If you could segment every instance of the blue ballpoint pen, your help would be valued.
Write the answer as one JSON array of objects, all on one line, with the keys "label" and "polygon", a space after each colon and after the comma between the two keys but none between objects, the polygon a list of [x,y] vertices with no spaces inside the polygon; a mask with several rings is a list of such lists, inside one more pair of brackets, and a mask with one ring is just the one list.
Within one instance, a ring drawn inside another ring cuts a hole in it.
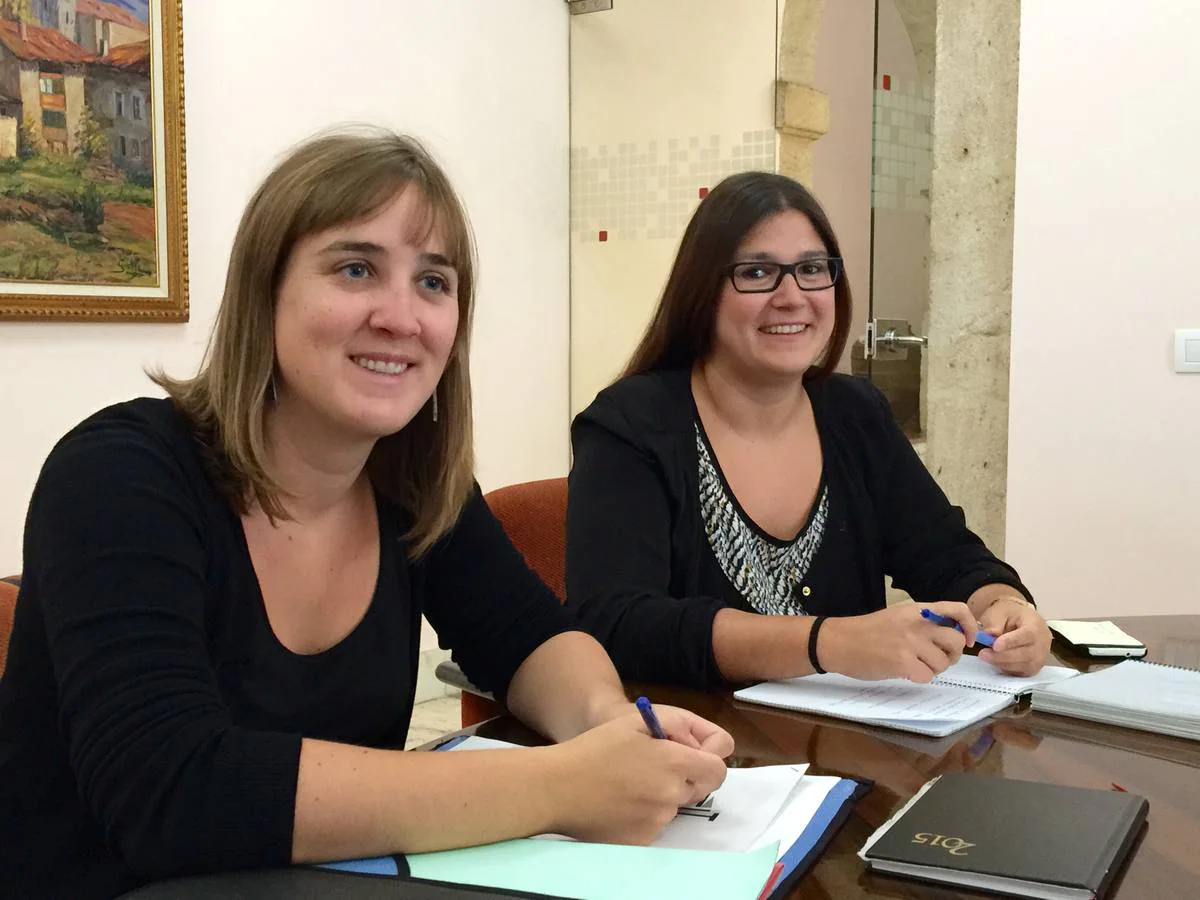
[{"label": "blue ballpoint pen", "polygon": [[[952,627],[962,632],[962,627],[957,621],[951,618],[940,615],[927,608],[923,608],[920,612],[924,618],[938,625]],[[977,631],[975,640],[977,644],[987,647],[992,647],[996,637],[981,629]]]},{"label": "blue ballpoint pen", "polygon": [[661,739],[667,739],[668,736],[662,727],[648,698],[641,696],[634,702],[641,715],[646,726],[654,738]]},{"label": "blue ballpoint pen", "polygon": [[[668,735],[662,727],[654,711],[650,701],[647,697],[641,696],[634,702],[647,728],[655,739],[668,739]],[[712,794],[709,794],[706,798],[696,804],[680,807],[681,812],[698,813],[709,817],[712,813]]]}]

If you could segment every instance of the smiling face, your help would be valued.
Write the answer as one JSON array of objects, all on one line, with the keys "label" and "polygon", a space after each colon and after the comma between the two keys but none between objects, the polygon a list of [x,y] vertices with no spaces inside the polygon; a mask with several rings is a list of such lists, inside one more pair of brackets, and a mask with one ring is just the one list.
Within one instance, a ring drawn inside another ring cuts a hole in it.
[{"label": "smiling face", "polygon": [[[819,290],[801,290],[795,277],[786,273],[777,288],[770,292],[750,293],[737,290],[731,277],[725,279],[717,302],[710,362],[754,382],[767,379],[800,377],[821,358],[835,327],[835,288],[831,285]],[[787,209],[767,217],[746,235],[732,260],[733,264],[756,262],[798,265],[796,272],[802,283],[819,271],[829,252],[807,216],[797,210]],[[742,287],[756,287],[753,280],[765,273],[748,268]]]},{"label": "smiling face", "polygon": [[277,366],[277,407],[312,434],[326,433],[348,441],[370,442],[404,428],[430,398],[438,384],[454,346],[459,324],[458,274],[448,257],[439,228],[429,228],[430,208],[418,190],[411,187],[402,191],[371,217],[305,236],[293,246],[278,291],[274,330]]}]

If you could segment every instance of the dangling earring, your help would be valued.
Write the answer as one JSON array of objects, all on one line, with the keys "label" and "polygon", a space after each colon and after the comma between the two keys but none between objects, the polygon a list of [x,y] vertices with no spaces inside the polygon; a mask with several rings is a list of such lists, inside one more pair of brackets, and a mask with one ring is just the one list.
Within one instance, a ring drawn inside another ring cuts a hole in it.
[{"label": "dangling earring", "polygon": [[277,405],[278,401],[275,381],[273,372],[269,380],[269,388],[272,405]]},{"label": "dangling earring", "polygon": [[432,396],[432,419],[435,424],[438,420],[438,401],[436,389]]}]

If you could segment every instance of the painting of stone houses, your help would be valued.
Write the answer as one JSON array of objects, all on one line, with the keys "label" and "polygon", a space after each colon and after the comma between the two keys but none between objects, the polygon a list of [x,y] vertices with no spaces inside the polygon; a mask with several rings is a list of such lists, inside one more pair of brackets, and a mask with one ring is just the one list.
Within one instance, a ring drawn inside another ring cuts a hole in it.
[{"label": "painting of stone houses", "polygon": [[0,0],[0,280],[126,285],[157,285],[154,173],[154,109],[148,0]]}]

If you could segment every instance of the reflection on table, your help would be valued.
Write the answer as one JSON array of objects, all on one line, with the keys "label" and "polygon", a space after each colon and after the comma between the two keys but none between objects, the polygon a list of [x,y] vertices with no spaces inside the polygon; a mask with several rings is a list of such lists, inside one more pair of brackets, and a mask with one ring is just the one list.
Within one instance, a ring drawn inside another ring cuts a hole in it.
[{"label": "reflection on table", "polygon": [[[712,694],[631,684],[630,697],[645,692],[654,702],[684,706],[720,724],[734,735],[738,745],[731,767],[810,762],[812,774],[832,774],[870,780],[875,784],[817,865],[790,896],[809,900],[858,897],[945,898],[983,896],[916,882],[868,874],[855,854],[869,834],[931,777],[944,772],[969,772],[1103,789],[1120,787],[1146,796],[1150,802],[1149,825],[1109,896],[1123,900],[1200,897],[1200,743],[1030,711],[1027,700],[986,721],[944,738],[937,739],[737,702],[728,694]],[[1114,621],[1149,647],[1148,660],[1200,668],[1200,616],[1125,617]],[[469,729],[481,735],[526,743],[538,742],[537,737],[511,718],[499,718]],[[1087,672],[1113,663],[1071,655],[1055,643],[1056,662]]]}]

